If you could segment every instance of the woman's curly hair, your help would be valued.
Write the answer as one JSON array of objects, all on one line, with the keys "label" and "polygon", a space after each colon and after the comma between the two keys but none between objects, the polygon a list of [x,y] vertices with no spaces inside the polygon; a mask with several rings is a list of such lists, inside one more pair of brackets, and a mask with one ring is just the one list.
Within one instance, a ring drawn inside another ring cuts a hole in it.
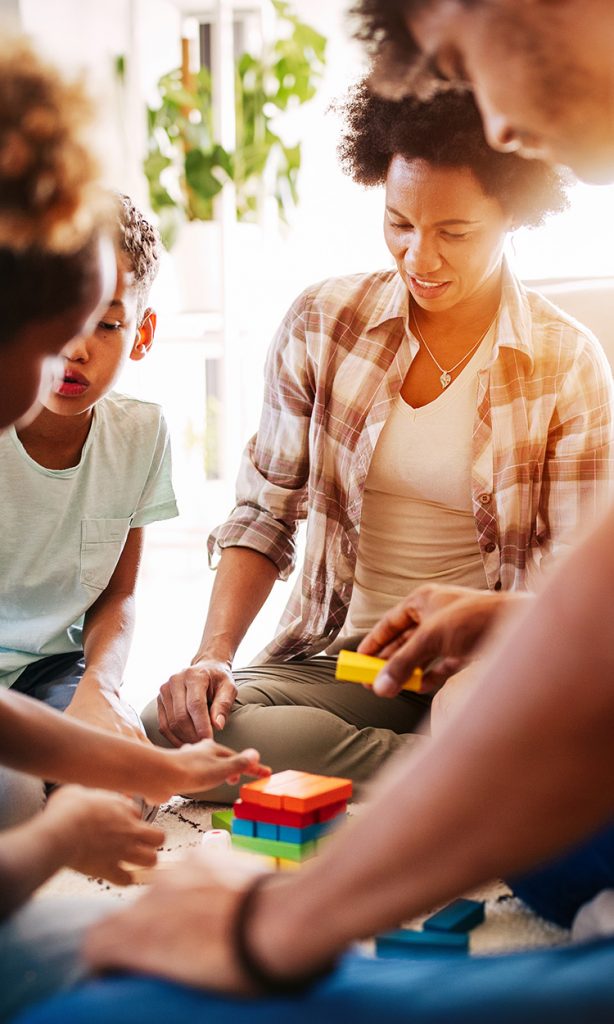
[{"label": "woman's curly hair", "polygon": [[86,139],[92,120],[91,104],[81,86],[64,80],[56,70],[42,61],[24,40],[7,40],[0,47],[0,246],[18,250],[34,246],[43,251],[62,253],[74,252],[81,247],[92,234],[98,214],[97,192],[98,167]]},{"label": "woman's curly hair", "polygon": [[502,153],[492,150],[486,141],[479,112],[471,92],[448,90],[425,102],[414,97],[392,100],[373,95],[365,79],[353,88],[339,108],[345,120],[339,153],[343,168],[356,182],[365,186],[384,185],[391,159],[398,154],[408,160],[422,159],[436,166],[468,168],[472,171],[485,193],[498,200],[502,208],[513,216],[516,226],[539,226],[548,214],[562,211],[568,205],[562,175],[541,161],[523,159],[513,153]]}]

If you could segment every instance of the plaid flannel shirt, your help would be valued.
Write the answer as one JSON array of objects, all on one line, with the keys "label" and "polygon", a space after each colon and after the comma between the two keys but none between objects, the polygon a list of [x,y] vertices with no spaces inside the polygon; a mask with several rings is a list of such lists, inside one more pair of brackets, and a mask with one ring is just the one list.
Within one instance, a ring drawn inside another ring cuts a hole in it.
[{"label": "plaid flannel shirt", "polygon": [[[350,603],[359,536],[363,490],[375,445],[417,349],[410,339],[407,289],[395,270],[327,280],[308,289],[291,306],[274,339],[267,358],[263,409],[258,431],[246,446],[237,482],[237,504],[228,519],[209,536],[210,563],[227,546],[247,546],[273,560],[282,579],[289,577],[295,564],[297,528],[301,520],[307,520],[304,564],[273,639],[258,660],[282,660],[314,654],[328,646],[342,626]],[[480,373],[473,434],[472,501],[477,536],[489,589],[530,589],[544,557],[556,553],[578,526],[596,515],[608,498],[611,467],[612,421],[612,375],[603,350],[589,331],[538,294],[526,290],[505,266],[492,358]]]}]

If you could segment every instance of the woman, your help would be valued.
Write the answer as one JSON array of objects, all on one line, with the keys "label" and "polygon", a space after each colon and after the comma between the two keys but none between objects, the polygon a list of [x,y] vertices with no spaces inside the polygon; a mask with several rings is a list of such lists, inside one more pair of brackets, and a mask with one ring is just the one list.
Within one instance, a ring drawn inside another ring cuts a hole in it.
[{"label": "woman", "polygon": [[[346,169],[363,186],[386,185],[385,237],[397,269],[325,281],[303,292],[286,316],[268,357],[263,414],[258,434],[250,441],[239,473],[237,508],[210,538],[210,552],[222,554],[203,638],[191,667],[170,678],[144,716],[151,738],[174,745],[223,729],[223,741],[233,746],[254,743],[275,771],[289,766],[364,780],[398,747],[423,743],[414,730],[430,704],[427,695],[404,694],[385,702],[362,688],[334,682],[334,658],[319,653],[357,642],[395,602],[426,580],[493,590],[530,589],[543,563],[599,505],[606,492],[610,456],[611,374],[602,352],[591,334],[542,298],[523,289],[504,259],[505,240],[514,227],[537,224],[565,204],[560,178],[544,164],[489,150],[472,96],[450,91],[429,101],[381,101],[359,85],[345,105],[346,129],[340,152]],[[306,552],[302,573],[273,640],[255,666],[230,675],[234,651],[277,578],[286,578],[294,566],[296,526],[307,519]],[[233,795],[227,787],[215,792],[220,800]]]}]

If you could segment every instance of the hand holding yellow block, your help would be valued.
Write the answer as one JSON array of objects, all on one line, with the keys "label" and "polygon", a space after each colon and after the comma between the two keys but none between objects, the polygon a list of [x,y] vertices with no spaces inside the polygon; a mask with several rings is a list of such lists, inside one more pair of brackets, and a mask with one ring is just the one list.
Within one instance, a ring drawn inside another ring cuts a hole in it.
[{"label": "hand holding yellow block", "polygon": [[[369,685],[373,684],[376,677],[385,664],[386,660],[346,650],[341,650],[338,655],[336,670],[336,679]],[[414,692],[421,692],[423,671],[416,667],[408,681],[403,684],[402,689]]]}]

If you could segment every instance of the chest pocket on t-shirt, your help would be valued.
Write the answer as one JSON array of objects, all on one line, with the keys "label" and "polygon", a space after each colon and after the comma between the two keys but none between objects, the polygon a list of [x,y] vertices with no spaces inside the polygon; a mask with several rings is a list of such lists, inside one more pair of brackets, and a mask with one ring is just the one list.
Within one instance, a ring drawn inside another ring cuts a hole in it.
[{"label": "chest pocket on t-shirt", "polygon": [[83,519],[81,525],[80,581],[83,585],[104,591],[116,567],[123,549],[130,527],[131,517],[112,519]]}]

